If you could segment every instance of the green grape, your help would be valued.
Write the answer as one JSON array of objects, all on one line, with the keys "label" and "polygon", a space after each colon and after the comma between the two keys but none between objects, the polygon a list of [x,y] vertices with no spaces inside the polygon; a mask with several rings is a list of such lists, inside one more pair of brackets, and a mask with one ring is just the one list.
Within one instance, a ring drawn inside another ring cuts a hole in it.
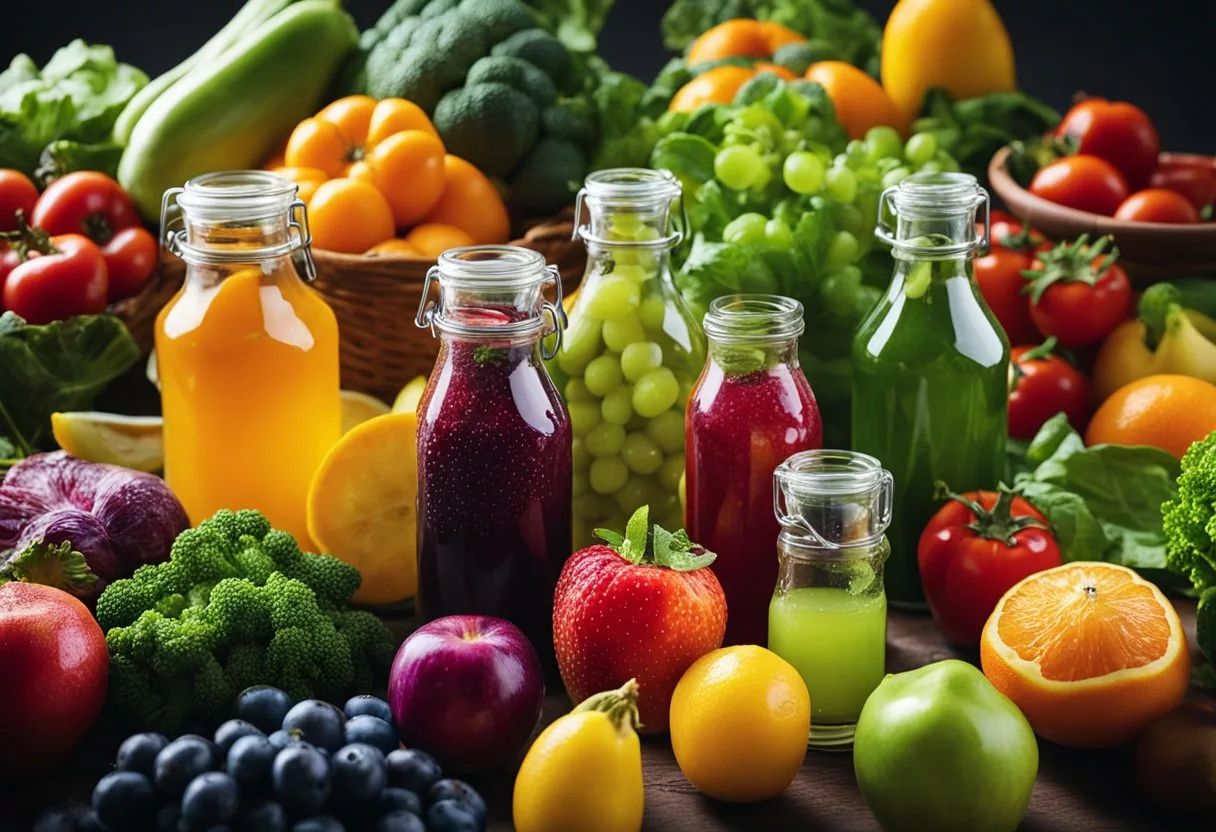
[{"label": "green grape", "polygon": [[621,449],[621,455],[630,469],[636,473],[644,475],[652,474],[658,471],[663,461],[663,453],[655,442],[644,433],[636,432],[627,434]]},{"label": "green grape", "polygon": [[585,440],[581,437],[574,437],[572,441],[572,467],[578,471],[585,471],[591,463],[591,457],[586,448]]},{"label": "green grape", "polygon": [[898,167],[885,174],[882,179],[882,188],[887,188],[894,187],[911,175],[911,171],[906,167]]},{"label": "green grape", "polygon": [[731,123],[750,131],[761,127],[765,127],[778,134],[784,129],[782,123],[772,111],[756,104],[751,104],[738,112],[731,118]]},{"label": "green grape", "polygon": [[604,322],[602,331],[604,343],[611,350],[619,354],[627,346],[632,343],[643,340],[645,336],[641,323],[636,317],[628,317]]},{"label": "green grape", "polygon": [[609,495],[615,492],[625,484],[629,475],[629,470],[625,462],[617,457],[595,459],[590,468],[589,477],[592,489],[598,494]]},{"label": "green grape", "polygon": [[601,415],[604,421],[616,425],[626,425],[634,415],[632,403],[633,388],[628,385],[622,385],[606,393],[601,403]]},{"label": "green grape", "polygon": [[572,497],[578,498],[590,493],[591,491],[589,476],[584,473],[574,473],[572,480]]},{"label": "green grape", "polygon": [[849,141],[843,154],[846,164],[851,167],[857,164],[864,164],[869,158],[868,149],[864,141],[857,139]]},{"label": "green grape", "polygon": [[859,320],[865,317],[878,303],[881,298],[882,292],[877,288],[872,286],[862,285],[858,291],[856,298],[854,313],[856,318]]},{"label": "green grape", "polygon": [[729,188],[736,190],[745,190],[750,188],[764,176],[765,166],[759,154],[751,147],[740,145],[732,145],[724,148],[717,153],[714,159],[714,173],[716,178]]},{"label": "green grape", "polygon": [[584,381],[580,378],[572,378],[566,383],[564,391],[564,397],[567,402],[590,401],[593,397]]},{"label": "green grape", "polygon": [[679,485],[680,480],[685,472],[685,463],[686,459],[683,453],[665,458],[658,472],[657,479],[662,488],[669,492],[675,492]]},{"label": "green grape", "polygon": [[638,316],[644,328],[651,333],[657,333],[662,332],[666,315],[666,303],[661,295],[656,294],[648,297],[642,302]]},{"label": "green grape", "polygon": [[562,347],[557,358],[560,369],[570,377],[580,376],[589,362],[600,354],[602,325],[599,321],[587,317],[572,321],[570,326],[563,334]]},{"label": "green grape", "polygon": [[855,205],[842,205],[838,213],[838,223],[841,230],[847,231],[856,237],[860,237],[868,231],[866,215]]},{"label": "green grape", "polygon": [[651,479],[648,477],[630,476],[627,481],[613,496],[617,507],[627,515],[631,515],[640,505],[649,505],[651,501],[651,496],[654,490]]},{"label": "green grape", "polygon": [[897,131],[888,126],[876,126],[869,129],[865,136],[865,142],[867,153],[867,158],[871,161],[877,161],[883,158],[898,156],[903,148],[903,143]]},{"label": "green grape", "polygon": [[602,277],[594,287],[591,296],[586,299],[586,309],[591,316],[603,320],[613,320],[632,314],[639,306],[641,295],[638,285],[629,279],[611,274]]},{"label": "green grape", "polygon": [[635,212],[622,212],[609,215],[608,228],[608,235],[610,239],[619,240],[633,240],[640,229],[645,224],[642,216]]},{"label": "green grape", "polygon": [[768,220],[764,215],[754,212],[747,212],[730,221],[724,228],[722,232],[722,240],[729,243],[752,244],[763,242],[765,238],[765,224]]},{"label": "green grape", "polygon": [[607,515],[601,499],[594,494],[587,494],[574,499],[572,505],[573,513],[581,519],[588,521],[598,521]]},{"label": "green grape", "polygon": [[857,191],[857,180],[852,171],[842,166],[834,166],[827,171],[825,178],[825,183],[828,194],[835,200],[842,203],[851,203],[856,199]]},{"label": "green grape", "polygon": [[909,138],[904,148],[904,154],[908,162],[916,166],[921,165],[933,159],[938,149],[938,142],[933,133],[917,133]]},{"label": "green grape", "polygon": [[947,169],[946,165],[942,162],[932,158],[930,161],[926,162],[919,167],[919,172],[928,173],[940,173],[946,171]]},{"label": "green grape", "polygon": [[806,151],[799,151],[790,154],[785,160],[783,167],[783,178],[786,185],[791,191],[801,195],[807,195],[819,192],[824,186],[825,168],[823,162],[813,153]]},{"label": "green grape", "polygon": [[568,408],[572,431],[575,436],[584,436],[600,422],[600,408],[595,401],[578,401],[568,403]]},{"label": "green grape", "polygon": [[626,379],[632,382],[636,382],[651,371],[661,366],[663,354],[661,346],[653,341],[645,341],[629,344],[621,354],[620,365]]},{"label": "green grape", "polygon": [[[850,264],[856,259],[859,249],[859,242],[853,234],[847,231],[838,231],[833,237],[829,244],[824,267],[829,271],[833,272]],[[595,362],[588,366],[588,373]]]},{"label": "green grape", "polygon": [[614,266],[612,274],[629,280],[634,283],[641,284],[655,276],[654,272],[649,272],[639,264],[625,264],[617,262]]},{"label": "green grape", "polygon": [[822,299],[831,313],[842,317],[850,315],[855,308],[857,295],[860,288],[861,275],[860,270],[852,266],[848,266],[827,276],[823,282],[820,289]]},{"label": "green grape", "polygon": [[584,373],[584,379],[586,387],[594,397],[602,397],[621,383],[623,379],[618,359],[613,355],[603,355],[592,360],[587,366]]},{"label": "green grape", "polygon": [[876,170],[880,175],[884,175],[890,171],[900,167],[906,163],[898,156],[893,156],[879,160],[876,166]]},{"label": "green grape", "polygon": [[680,396],[680,384],[670,369],[662,366],[643,375],[634,385],[633,400],[634,410],[641,416],[652,418],[673,407]]},{"label": "green grape", "polygon": [[649,275],[657,273],[658,261],[654,252],[641,249],[635,250],[624,250],[613,253],[614,268],[623,265],[638,265]]},{"label": "green grape", "polygon": [[683,450],[685,441],[685,422],[683,414],[675,410],[669,410],[649,420],[645,429],[647,434],[658,446],[664,452],[670,454]]},{"label": "green grape", "polygon": [[933,160],[938,163],[943,171],[950,172],[956,172],[960,170],[959,164],[950,153],[943,149],[939,149]]},{"label": "green grape", "polygon": [[586,449],[592,457],[601,458],[619,454],[627,434],[622,426],[606,422],[601,422],[588,432],[585,439]]},{"label": "green grape", "polygon": [[769,244],[786,249],[793,247],[793,235],[789,226],[783,220],[774,218],[768,221],[765,226],[765,236]]}]

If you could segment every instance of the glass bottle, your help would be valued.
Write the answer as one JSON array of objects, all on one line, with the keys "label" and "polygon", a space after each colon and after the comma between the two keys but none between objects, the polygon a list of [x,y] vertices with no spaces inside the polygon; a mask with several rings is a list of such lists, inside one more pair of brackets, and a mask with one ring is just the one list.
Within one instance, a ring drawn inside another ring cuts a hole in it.
[{"label": "glass bottle", "polygon": [[587,247],[588,261],[561,348],[551,365],[569,407],[574,431],[574,540],[576,550],[594,542],[594,527],[623,529],[627,518],[641,505],[650,504],[652,519],[672,529],[684,526],[677,490],[684,471],[684,408],[694,381],[705,360],[705,343],[700,328],[675,286],[670,267],[670,251],[682,238],[672,225],[671,212],[680,195],[680,185],[668,172],[623,167],[595,172],[587,178],[576,207],[577,218],[585,205],[591,221],[575,230]]},{"label": "glass bottle", "polygon": [[865,701],[884,677],[887,609],[882,570],[890,550],[885,534],[892,515],[892,478],[877,459],[864,454],[837,450],[814,450],[793,455],[776,470],[773,479],[773,508],[782,530],[778,539],[778,578],[768,611],[769,648],[792,664],[807,683],[812,705],[810,746],[830,748],[851,745],[857,721]]},{"label": "glass bottle", "polygon": [[[995,487],[1002,476],[1007,428],[1009,344],[976,285],[973,260],[987,237],[987,194],[972,176],[959,173],[917,173],[884,192],[879,206],[890,205],[897,219],[893,234],[881,211],[876,236],[892,246],[896,266],[889,290],[861,324],[853,342],[853,387],[852,448],[877,457],[893,474],[895,483],[890,562],[886,582],[892,605],[924,607],[917,561],[917,544],[922,530],[939,504],[934,497],[934,482],[943,481],[956,491]],[[976,208],[985,205],[985,238],[976,233]]]},{"label": "glass bottle", "polygon": [[[314,473],[340,435],[339,348],[337,320],[326,302],[305,283],[293,263],[293,253],[302,259],[308,282],[314,277],[306,212],[293,183],[266,171],[236,171],[205,174],[166,192],[162,208],[162,236],[167,247],[186,262],[185,285],[158,315],[155,336],[164,420],[165,478],[195,524],[223,508],[261,510],[274,527],[291,532],[303,548],[312,548],[306,525],[306,495]],[[175,200],[181,217],[169,218]]]},{"label": "glass bottle", "polygon": [[[417,445],[419,581],[417,603],[425,620],[452,614],[483,614],[506,618],[521,628],[552,667],[552,603],[558,575],[571,550],[571,431],[568,413],[542,361],[541,338],[553,332],[561,343],[560,278],[538,252],[514,246],[479,246],[448,250],[427,275],[416,323],[437,333],[441,342],[436,364],[419,404]],[[541,291],[549,280],[557,286],[557,305],[546,302]],[[438,302],[429,300],[431,282],[438,283]]]},{"label": "glass bottle", "polygon": [[773,555],[779,530],[771,508],[771,482],[774,471],[790,454],[822,446],[822,425],[815,397],[798,363],[798,338],[805,328],[801,303],[781,296],[739,294],[713,300],[703,323],[708,342],[708,359],[690,399],[686,421],[687,471],[686,489],[687,527],[690,538],[718,555],[712,566],[725,592],[729,611],[724,644],[766,644],[768,606],[778,567]]}]

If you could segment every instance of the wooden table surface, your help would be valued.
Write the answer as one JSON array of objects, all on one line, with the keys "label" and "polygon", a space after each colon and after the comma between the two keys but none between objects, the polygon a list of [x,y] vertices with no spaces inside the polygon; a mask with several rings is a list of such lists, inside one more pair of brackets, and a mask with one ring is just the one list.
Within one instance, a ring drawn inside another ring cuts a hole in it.
[{"label": "wooden table surface", "polygon": [[[850,752],[809,752],[800,775],[780,797],[764,803],[742,806],[723,804],[701,796],[679,772],[666,737],[652,737],[644,739],[645,830],[713,832],[720,830],[819,830],[835,832],[869,832],[881,829],[864,804],[854,779]],[[1171,817],[1154,810],[1139,797],[1131,776],[1131,757],[1129,749],[1081,752],[1040,741],[1040,768],[1028,814],[1020,828],[1025,832],[1165,832],[1169,830],[1216,830],[1216,822]],[[59,772],[27,783],[0,782],[0,831],[27,830],[41,809],[69,798],[87,800],[93,784],[108,769],[120,737],[111,727],[99,726],[89,735],[76,755]],[[945,658],[979,659],[948,646],[928,616],[891,611],[888,630],[888,670],[898,672]],[[513,773],[470,780],[485,795],[490,807],[490,831],[509,831]],[[546,699],[542,721],[545,725],[570,709],[570,702],[562,693],[551,693]],[[1182,600],[1177,604],[1193,643],[1194,603]],[[402,634],[410,629],[411,622],[392,622]]]}]

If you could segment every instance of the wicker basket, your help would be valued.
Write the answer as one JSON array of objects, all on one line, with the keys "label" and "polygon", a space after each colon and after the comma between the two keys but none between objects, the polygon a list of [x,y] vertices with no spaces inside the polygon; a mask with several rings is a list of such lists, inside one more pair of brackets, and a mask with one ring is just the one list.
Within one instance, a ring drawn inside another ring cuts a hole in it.
[{"label": "wicker basket", "polygon": [[[416,375],[430,373],[439,345],[429,331],[417,328],[414,323],[425,275],[435,261],[402,257],[370,257],[313,250],[317,278],[313,286],[333,308],[339,323],[342,388],[368,393],[390,403],[402,386]],[[166,254],[157,279],[151,282],[140,295],[117,304],[111,311],[123,319],[145,354],[152,348],[156,316],[183,284],[185,269],[183,261]],[[585,251],[581,243],[572,242],[572,209],[560,215],[531,225],[513,244],[539,251],[562,275],[564,292],[573,291],[585,267]]]}]

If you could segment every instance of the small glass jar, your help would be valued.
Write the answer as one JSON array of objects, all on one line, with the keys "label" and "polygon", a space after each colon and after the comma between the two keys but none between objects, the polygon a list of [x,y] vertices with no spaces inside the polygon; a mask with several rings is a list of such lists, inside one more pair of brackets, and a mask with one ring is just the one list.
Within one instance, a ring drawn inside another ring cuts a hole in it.
[{"label": "small glass jar", "polygon": [[890,551],[885,533],[891,519],[893,479],[875,457],[843,450],[812,450],[790,456],[774,473],[773,494],[774,510],[782,529],[778,539],[778,578],[769,609],[768,647],[788,661],[801,673],[810,693],[812,712],[809,745],[813,748],[843,748],[851,745],[862,705],[884,677],[887,608],[882,569]]}]

